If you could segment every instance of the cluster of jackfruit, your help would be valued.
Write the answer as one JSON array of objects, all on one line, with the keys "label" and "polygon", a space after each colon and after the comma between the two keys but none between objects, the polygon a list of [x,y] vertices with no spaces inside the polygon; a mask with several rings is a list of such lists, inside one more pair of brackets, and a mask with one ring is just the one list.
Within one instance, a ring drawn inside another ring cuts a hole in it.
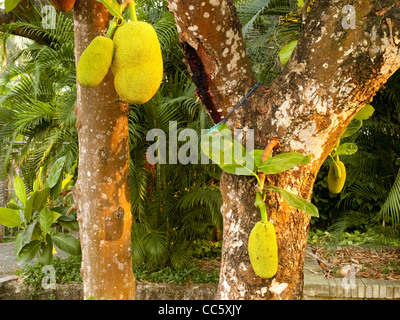
[{"label": "cluster of jackfruit", "polygon": [[250,234],[248,242],[248,251],[251,264],[256,275],[262,278],[272,278],[276,274],[278,267],[278,250],[275,229],[272,222],[266,222],[259,221],[255,225]]},{"label": "cluster of jackfruit", "polygon": [[130,21],[117,28],[114,35],[113,40],[100,36],[94,39],[82,54],[77,67],[77,80],[83,85],[89,87],[94,87],[100,84],[108,72],[110,66],[114,76],[114,82],[115,88],[119,96],[125,101],[129,103],[142,104],[150,100],[156,93],[161,83],[163,75],[163,62],[160,44],[156,33],[153,27],[148,23],[141,21]]},{"label": "cluster of jackfruit", "polygon": [[328,188],[331,193],[336,194],[341,192],[344,186],[346,179],[346,168],[344,164],[344,163],[339,160],[335,161],[331,162],[329,170],[328,175]]},{"label": "cluster of jackfruit", "polygon": [[50,2],[54,7],[57,11],[62,12],[67,12],[71,10],[74,6],[75,2],[75,0],[50,0]]}]

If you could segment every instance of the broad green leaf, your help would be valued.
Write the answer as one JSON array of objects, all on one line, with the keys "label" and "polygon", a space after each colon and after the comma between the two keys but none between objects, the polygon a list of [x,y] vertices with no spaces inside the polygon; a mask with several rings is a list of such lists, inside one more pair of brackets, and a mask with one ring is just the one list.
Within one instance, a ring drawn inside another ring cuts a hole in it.
[{"label": "broad green leaf", "polygon": [[42,230],[43,233],[46,234],[50,231],[52,225],[53,219],[53,215],[51,211],[46,207],[44,207],[40,212],[39,218],[40,226]]},{"label": "broad green leaf", "polygon": [[66,159],[65,155],[64,157],[59,158],[53,165],[49,174],[46,185],[51,188],[55,186],[58,182],[62,173],[64,164]]},{"label": "broad green leaf", "polygon": [[363,121],[358,119],[352,119],[350,123],[343,134],[341,135],[341,139],[348,137],[354,134],[355,133],[362,127]]},{"label": "broad green leaf", "polygon": [[279,55],[280,62],[284,65],[287,63],[291,56],[294,50],[297,45],[298,40],[295,40],[286,45],[280,50]]},{"label": "broad green leaf", "polygon": [[40,246],[38,254],[39,260],[43,265],[49,265],[52,263],[53,255],[52,251],[53,249],[53,242],[51,237],[48,233],[46,236],[46,242],[42,242]]},{"label": "broad green leaf", "polygon": [[60,207],[56,207],[52,208],[52,211],[54,211],[60,214],[58,221],[64,221],[66,222],[71,221],[75,221],[76,219],[75,215],[72,213],[70,213],[67,217],[66,214],[69,209],[69,207],[65,207],[61,206]]},{"label": "broad green leaf", "polygon": [[55,220],[56,222],[58,218],[62,216],[61,214],[52,210],[51,213],[52,211],[52,221],[54,224]]},{"label": "broad green leaf", "polygon": [[292,152],[288,153],[282,153],[270,158],[264,162],[258,167],[258,171],[262,172],[266,174],[275,174],[283,172],[291,169],[298,165],[303,165],[309,163],[311,159],[311,154],[306,156],[296,152]]},{"label": "broad green leaf", "polygon": [[23,244],[31,242],[33,233],[37,223],[37,220],[36,220],[31,224],[29,226],[24,233],[24,235],[22,239],[22,242]]},{"label": "broad green leaf", "polygon": [[52,200],[55,200],[59,195],[62,189],[62,183],[63,179],[62,176],[60,176],[58,182],[51,188],[50,192],[50,196]]},{"label": "broad green leaf", "polygon": [[14,188],[16,195],[18,198],[23,204],[24,205],[26,205],[27,197],[26,190],[24,184],[22,180],[19,176],[16,176],[14,180]]},{"label": "broad green leaf", "polygon": [[40,211],[42,210],[44,205],[47,201],[50,193],[50,189],[51,188],[47,187],[42,190],[38,191],[38,192],[35,198],[33,206],[36,211]]},{"label": "broad green leaf", "polygon": [[300,8],[300,9],[304,7],[304,0],[297,0],[298,8]]},{"label": "broad green leaf", "polygon": [[267,186],[266,189],[274,190],[278,192],[284,199],[288,204],[295,208],[299,210],[302,210],[307,214],[313,217],[319,217],[319,215],[318,208],[310,202],[286,190],[273,186]]},{"label": "broad green leaf", "polygon": [[58,220],[57,222],[64,228],[71,231],[79,231],[79,223],[76,221],[68,221]]},{"label": "broad green leaf", "polygon": [[119,18],[123,18],[122,13],[121,7],[120,6],[116,0],[97,0],[97,1],[102,3],[107,9],[112,16]]},{"label": "broad green leaf", "polygon": [[262,163],[262,156],[264,152],[264,150],[262,149],[254,149],[249,152],[250,156],[254,159],[254,161],[257,169]]},{"label": "broad green leaf", "polygon": [[335,152],[335,156],[338,155],[338,156],[345,155],[349,155],[353,154],[358,151],[358,147],[356,144],[352,143],[346,143],[339,145],[339,146]]},{"label": "broad green leaf", "polygon": [[39,249],[42,242],[43,241],[35,240],[23,246],[19,253],[17,257],[17,263],[21,265],[30,262],[35,256]]},{"label": "broad green leaf", "polygon": [[11,228],[16,227],[21,227],[21,219],[18,210],[11,209],[7,208],[0,208],[0,223],[7,227]]},{"label": "broad green leaf", "polygon": [[9,13],[11,11],[19,4],[20,0],[5,0],[5,9],[6,13]]},{"label": "broad green leaf", "polygon": [[35,191],[30,197],[27,201],[26,204],[24,212],[24,216],[25,220],[29,222],[31,220],[32,216],[33,207],[35,198],[37,194],[37,191]]},{"label": "broad green leaf", "polygon": [[16,237],[14,243],[14,255],[17,257],[24,244],[23,241],[24,236],[25,232],[26,231],[21,231]]},{"label": "broad green leaf", "polygon": [[64,233],[56,232],[52,237],[54,244],[61,250],[72,255],[80,255],[81,253],[81,249],[79,241],[71,235]]},{"label": "broad green leaf", "polygon": [[254,160],[241,144],[231,137],[231,133],[228,126],[224,123],[222,123],[218,131],[209,132],[201,137],[201,148],[204,154],[205,154],[215,163],[221,167],[221,169],[229,173],[239,175],[255,175],[255,165]]},{"label": "broad green leaf", "polygon": [[375,110],[373,106],[369,104],[366,104],[356,115],[354,118],[354,119],[361,120],[366,120],[370,118],[374,112]]}]

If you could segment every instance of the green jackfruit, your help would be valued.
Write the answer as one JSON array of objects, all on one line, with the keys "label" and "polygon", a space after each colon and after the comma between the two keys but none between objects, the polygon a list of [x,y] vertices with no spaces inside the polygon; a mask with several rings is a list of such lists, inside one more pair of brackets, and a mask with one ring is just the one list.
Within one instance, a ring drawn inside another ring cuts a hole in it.
[{"label": "green jackfruit", "polygon": [[96,36],[89,45],[84,51],[81,56],[77,66],[77,78],[80,84],[87,87],[95,87],[99,85],[103,80],[107,74],[112,62],[114,51],[114,45],[113,41],[109,38],[102,36]]},{"label": "green jackfruit", "polygon": [[153,26],[143,21],[132,21],[124,24],[116,30],[114,35],[115,53],[111,67],[115,77],[115,88],[120,97],[125,101],[130,103],[141,104],[145,103],[151,99],[157,91],[161,83],[163,75],[163,64],[161,48],[158,38]]},{"label": "green jackfruit", "polygon": [[346,169],[344,164],[340,161],[336,161],[336,169],[335,167],[335,163],[333,162],[331,163],[328,174],[328,188],[331,193],[336,194],[341,192],[344,186],[346,179]]},{"label": "green jackfruit", "polygon": [[278,252],[275,229],[273,224],[270,222],[266,222],[258,221],[250,233],[248,244],[248,249],[250,261],[254,271],[260,278],[271,278],[276,274],[278,267]]}]

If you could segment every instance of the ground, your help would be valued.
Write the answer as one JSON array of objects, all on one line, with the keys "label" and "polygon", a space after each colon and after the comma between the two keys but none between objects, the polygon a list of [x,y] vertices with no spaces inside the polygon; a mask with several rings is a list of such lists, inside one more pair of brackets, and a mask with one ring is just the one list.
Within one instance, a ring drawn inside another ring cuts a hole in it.
[{"label": "ground", "polygon": [[343,277],[350,271],[344,266],[353,266],[357,278],[377,279],[386,280],[400,280],[400,248],[369,248],[353,246],[355,247],[348,246],[339,248],[333,257],[328,250],[320,246],[311,246],[310,248],[313,254],[314,254],[319,258],[318,261],[324,273],[325,277]]}]

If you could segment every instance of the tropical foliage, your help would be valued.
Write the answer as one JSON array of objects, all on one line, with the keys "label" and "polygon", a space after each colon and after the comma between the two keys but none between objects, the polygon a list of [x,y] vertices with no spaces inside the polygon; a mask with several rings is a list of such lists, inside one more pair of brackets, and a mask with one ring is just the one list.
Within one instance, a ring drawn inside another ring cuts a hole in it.
[{"label": "tropical foliage", "polygon": [[1,26],[0,37],[4,44],[19,41],[11,35],[12,31],[17,28],[25,29],[30,33],[44,39],[51,39],[51,45],[38,43],[31,41],[25,41],[21,49],[8,55],[5,67],[0,78],[0,157],[1,173],[3,177],[13,169],[12,164],[16,163],[22,169],[25,183],[30,189],[41,167],[46,171],[59,157],[66,156],[66,170],[70,170],[76,164],[78,148],[77,143],[77,132],[75,128],[75,118],[73,111],[76,99],[75,68],[73,33],[73,24],[71,18],[58,14],[56,29],[42,29],[40,12],[29,17],[29,21],[22,19],[10,24]]},{"label": "tropical foliage", "polygon": [[337,244],[341,233],[347,229],[351,230],[356,228],[361,231],[380,234],[380,237],[374,237],[374,243],[382,243],[389,242],[393,239],[399,239],[400,203],[400,192],[399,187],[400,181],[400,146],[399,142],[400,126],[399,120],[400,104],[399,95],[400,73],[396,72],[389,80],[385,88],[379,91],[371,104],[375,109],[373,116],[368,120],[364,121],[360,131],[342,141],[356,143],[359,149],[354,155],[341,158],[345,164],[348,172],[345,188],[340,195],[331,195],[326,189],[326,179],[329,160],[322,167],[315,184],[313,199],[320,210],[320,221],[313,220],[315,227],[319,228],[323,225],[330,228],[332,235],[332,248]]}]

